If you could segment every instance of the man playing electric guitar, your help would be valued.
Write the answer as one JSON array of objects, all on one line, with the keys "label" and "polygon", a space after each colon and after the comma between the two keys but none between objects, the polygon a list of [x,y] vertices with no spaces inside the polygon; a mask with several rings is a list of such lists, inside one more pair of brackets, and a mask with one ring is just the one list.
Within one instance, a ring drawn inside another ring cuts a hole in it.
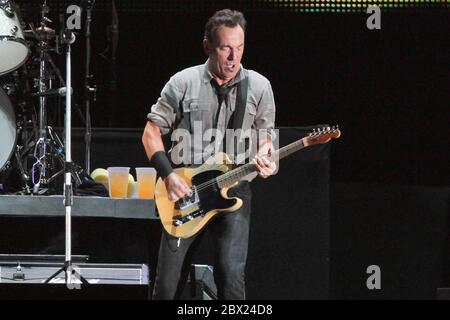
[{"label": "man playing electric guitar", "polygon": [[[275,117],[275,105],[270,82],[257,72],[244,69],[241,63],[244,50],[246,21],[242,13],[226,9],[217,12],[206,22],[203,48],[208,57],[207,63],[182,70],[174,75],[164,87],[158,100],[151,108],[142,139],[148,157],[161,178],[166,200],[164,207],[180,211],[193,207],[200,197],[204,197],[204,187],[212,188],[208,178],[195,187],[181,172],[172,170],[172,163],[179,162],[173,148],[168,160],[161,136],[181,129],[193,134],[200,122],[202,126],[201,133],[213,128],[225,134],[226,129],[249,129],[264,130],[268,132],[267,139],[257,141],[258,155],[266,155],[271,153],[273,149],[272,142]],[[248,246],[251,193],[249,183],[253,176],[243,177],[222,196],[241,199],[240,206],[236,206],[230,214],[218,215],[206,226],[213,238],[215,253],[214,276],[218,290],[218,299],[245,299],[245,270]],[[184,237],[171,235],[164,229],[162,235],[153,294],[153,299],[177,299],[182,289],[183,270],[189,265],[190,247],[197,237],[198,233]],[[252,165],[261,178],[267,178],[275,172],[276,164],[270,158],[255,156]],[[190,145],[191,162],[182,161],[185,166],[197,164],[196,159],[203,159],[204,145],[212,142],[215,137],[211,136],[211,141],[194,140]],[[194,213],[186,218],[181,217],[172,223],[188,225],[188,219],[196,219],[195,214],[206,214],[202,208],[190,209]]]}]

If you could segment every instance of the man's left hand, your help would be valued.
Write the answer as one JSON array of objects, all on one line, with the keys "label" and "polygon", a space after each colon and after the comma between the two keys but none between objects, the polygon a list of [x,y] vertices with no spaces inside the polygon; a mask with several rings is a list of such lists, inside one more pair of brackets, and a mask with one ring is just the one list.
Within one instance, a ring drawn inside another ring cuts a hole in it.
[{"label": "man's left hand", "polygon": [[276,170],[276,166],[275,162],[271,161],[266,158],[258,156],[255,156],[254,160],[252,161],[255,165],[258,171],[259,176],[265,179],[272,175],[275,171]]}]

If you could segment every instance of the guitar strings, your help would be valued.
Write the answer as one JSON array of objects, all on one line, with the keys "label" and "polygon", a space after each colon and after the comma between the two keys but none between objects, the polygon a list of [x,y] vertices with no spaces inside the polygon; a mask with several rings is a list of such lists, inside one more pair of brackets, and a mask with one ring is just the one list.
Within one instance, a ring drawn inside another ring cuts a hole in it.
[{"label": "guitar strings", "polygon": [[[235,169],[229,172],[227,172],[219,176],[220,177],[224,180],[235,175],[237,175],[241,172],[237,172],[240,170],[244,170],[244,168],[249,168],[249,165],[251,165],[253,170],[254,168],[254,164],[250,163]],[[217,177],[213,179],[212,179],[201,184],[196,186],[198,192],[199,191],[210,187],[213,185],[218,182]],[[270,156],[269,157],[272,155],[267,154],[262,157]],[[190,189],[194,191],[194,186],[190,188]],[[279,150],[274,151],[279,153]],[[232,172],[236,170],[236,172]]]},{"label": "guitar strings", "polygon": [[[196,186],[192,186],[190,189],[193,191],[195,191],[194,187],[196,187],[196,190],[199,191],[203,190],[212,186],[216,183],[218,182],[217,177],[215,178],[210,180]],[[218,177],[224,177],[221,179],[225,180],[228,178],[233,176],[239,174],[237,171],[241,170],[245,167],[251,164],[251,163],[248,164],[243,166],[236,169],[235,168],[236,172],[232,173],[234,170],[223,174]],[[271,155],[266,154],[263,157],[267,156],[272,157],[276,152],[280,152],[283,148],[277,150]],[[304,143],[303,138],[293,143]]]},{"label": "guitar strings", "polygon": [[[218,182],[217,177],[210,180],[196,186],[192,186],[190,189],[193,191],[195,191],[194,187],[196,187],[196,190],[199,191],[206,189],[212,186]],[[232,177],[239,174],[238,170],[245,170],[242,168],[248,168],[248,165],[253,165],[253,169],[254,167],[254,165],[250,163],[248,164],[243,166],[236,169],[237,171],[233,173],[234,170],[225,173],[218,177],[222,177],[223,180],[225,180],[230,177]],[[262,157],[267,156],[271,156],[266,154]]]},{"label": "guitar strings", "polygon": [[[217,177],[203,183],[196,186],[192,186],[190,189],[193,191],[195,190],[194,187],[196,187],[196,190],[199,191],[203,190],[212,186],[216,183],[218,182]],[[231,173],[232,171],[225,173],[218,177],[224,177],[221,179],[225,180],[228,178],[238,174],[238,172],[232,173]],[[239,170],[243,170],[241,166],[239,169]],[[228,177],[225,177],[226,176]]]},{"label": "guitar strings", "polygon": [[[252,163],[248,164],[233,170],[229,172],[227,172],[219,176],[205,182],[201,184],[192,186],[190,188],[193,192],[197,191],[198,193],[214,185],[219,182],[217,178],[222,177],[224,177],[221,179],[225,180],[230,177],[232,177],[239,174],[238,170],[243,170],[244,167],[251,164]],[[337,128],[333,127],[332,126],[331,130],[329,129],[324,132],[320,132],[318,133],[314,132],[314,134],[308,136],[311,137],[317,137],[330,132],[334,133],[334,132],[338,130]],[[304,145],[303,139],[301,139],[293,143],[299,142],[297,143],[303,143]],[[281,149],[276,150],[275,152],[280,152]],[[236,170],[236,172],[232,173],[232,172]]]},{"label": "guitar strings", "polygon": [[[196,187],[196,190],[199,191],[203,190],[212,186],[216,183],[218,182],[217,177],[210,180],[196,186],[192,186],[190,189],[193,191],[195,191],[194,187]],[[251,165],[251,163],[248,164],[243,166],[236,169],[237,171],[233,173],[234,170],[225,173],[218,177],[222,177],[223,181],[230,177],[232,177],[239,174],[238,170],[245,170],[242,168],[248,168],[248,165]],[[267,154],[262,157],[268,156],[272,156]],[[281,150],[276,150],[277,153]]]}]

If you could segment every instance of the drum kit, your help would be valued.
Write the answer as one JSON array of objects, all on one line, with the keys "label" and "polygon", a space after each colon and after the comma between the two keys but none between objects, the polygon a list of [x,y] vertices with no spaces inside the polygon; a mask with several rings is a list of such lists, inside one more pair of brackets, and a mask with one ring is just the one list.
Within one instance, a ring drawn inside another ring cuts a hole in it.
[{"label": "drum kit", "polygon": [[[49,25],[53,22],[48,18],[49,8],[45,0],[40,7],[40,18],[39,25],[35,26],[32,22],[26,24],[22,21],[20,9],[12,0],[0,0],[0,193],[29,194],[49,194],[58,192],[57,177],[63,178],[65,161],[64,146],[57,134],[50,124],[49,110],[55,111],[59,108],[50,108],[50,102],[61,104],[62,99],[49,99],[66,95],[65,82],[51,55],[61,54],[60,35]],[[75,164],[71,168],[72,178],[76,186],[80,186],[87,175],[81,167]]]}]

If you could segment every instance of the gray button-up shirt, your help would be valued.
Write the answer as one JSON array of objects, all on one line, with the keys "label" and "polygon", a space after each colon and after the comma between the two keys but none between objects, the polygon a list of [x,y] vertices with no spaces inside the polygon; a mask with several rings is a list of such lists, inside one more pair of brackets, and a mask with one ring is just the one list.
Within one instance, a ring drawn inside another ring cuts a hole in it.
[{"label": "gray button-up shirt", "polygon": [[[237,83],[248,77],[249,83],[246,106],[243,123],[243,130],[253,129],[266,131],[270,138],[274,139],[275,103],[272,89],[269,80],[257,72],[245,69],[241,66],[237,76],[227,86],[233,87],[220,108],[216,91],[210,82],[213,77],[208,68],[209,59],[205,64],[188,68],[174,74],[164,87],[156,103],[152,106],[147,118],[159,126],[163,134],[168,134],[180,127],[195,135],[196,128],[204,134],[206,130],[216,128],[224,132],[235,109],[237,94]],[[204,159],[205,146],[211,141],[203,141],[203,143],[191,143],[193,159]],[[172,140],[177,141],[172,134]],[[172,153],[172,162],[175,157]]]}]

